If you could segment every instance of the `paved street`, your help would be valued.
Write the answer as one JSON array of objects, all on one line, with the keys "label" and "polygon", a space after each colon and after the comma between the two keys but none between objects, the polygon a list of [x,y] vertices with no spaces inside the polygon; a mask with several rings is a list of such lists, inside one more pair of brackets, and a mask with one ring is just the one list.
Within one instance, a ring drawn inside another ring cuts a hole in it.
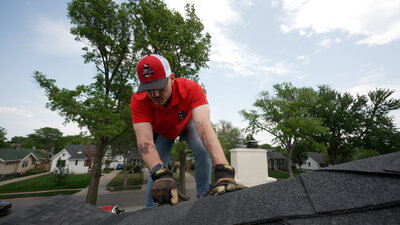
[{"label": "paved street", "polygon": [[[144,208],[145,204],[145,200],[146,184],[142,185],[142,190],[120,191],[107,191],[105,188],[109,181],[121,171],[116,170],[108,174],[103,175],[100,180],[98,196],[97,203],[98,206],[105,205],[113,205],[115,204],[124,209],[128,212],[136,211]],[[50,197],[34,197],[30,198],[25,198],[11,199],[7,200],[13,204],[13,210],[14,212],[22,210],[31,206],[45,199],[52,198]],[[190,198],[190,200],[194,200],[196,198],[195,183],[194,177],[186,172],[186,185],[187,193]],[[70,196],[70,197],[84,201],[86,200],[87,189],[83,189],[82,191]]]}]

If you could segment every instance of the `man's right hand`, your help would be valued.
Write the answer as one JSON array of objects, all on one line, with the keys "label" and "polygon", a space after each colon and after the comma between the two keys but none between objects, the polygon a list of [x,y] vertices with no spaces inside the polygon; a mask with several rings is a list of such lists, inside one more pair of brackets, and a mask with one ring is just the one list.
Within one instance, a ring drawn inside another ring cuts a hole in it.
[{"label": "man's right hand", "polygon": [[173,205],[178,203],[178,195],[177,186],[172,174],[167,168],[162,168],[156,171],[152,171],[152,175],[151,175],[154,182],[153,186],[151,190],[151,194],[154,201],[159,203],[162,204],[171,204]]}]

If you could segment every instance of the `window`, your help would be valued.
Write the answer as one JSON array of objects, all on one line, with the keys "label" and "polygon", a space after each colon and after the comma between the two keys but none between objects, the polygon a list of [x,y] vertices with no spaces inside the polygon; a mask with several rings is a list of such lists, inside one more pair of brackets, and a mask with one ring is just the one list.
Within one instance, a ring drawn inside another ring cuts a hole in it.
[{"label": "window", "polygon": [[28,163],[28,161],[26,160],[24,161],[23,162],[22,168],[23,168],[27,167]]},{"label": "window", "polygon": [[64,152],[62,156],[65,156],[65,154]]},{"label": "window", "polygon": [[311,165],[311,163],[309,161],[308,164],[309,168]]},{"label": "window", "polygon": [[32,165],[35,165],[36,164],[36,160],[33,159],[32,161]]},{"label": "window", "polygon": [[57,165],[55,166],[60,167],[65,167],[66,160],[64,160],[58,159],[57,161]]},{"label": "window", "polygon": [[76,160],[75,163],[75,165],[78,165],[78,160]]}]

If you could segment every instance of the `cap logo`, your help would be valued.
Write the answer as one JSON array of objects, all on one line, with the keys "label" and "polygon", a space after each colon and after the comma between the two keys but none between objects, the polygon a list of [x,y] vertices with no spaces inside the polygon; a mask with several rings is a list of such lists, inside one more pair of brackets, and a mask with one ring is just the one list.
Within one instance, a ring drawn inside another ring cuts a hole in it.
[{"label": "cap logo", "polygon": [[142,74],[144,76],[147,78],[151,77],[153,75],[154,71],[151,70],[148,63],[147,66],[145,63],[144,66]]}]

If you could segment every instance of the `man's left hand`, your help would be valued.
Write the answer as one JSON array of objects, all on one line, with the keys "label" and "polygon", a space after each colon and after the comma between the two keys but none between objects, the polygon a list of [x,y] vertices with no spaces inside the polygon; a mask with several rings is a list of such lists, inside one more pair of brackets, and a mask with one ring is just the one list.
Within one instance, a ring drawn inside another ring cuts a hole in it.
[{"label": "man's left hand", "polygon": [[206,196],[211,196],[217,194],[221,194],[238,190],[243,190],[241,189],[247,188],[244,185],[236,183],[235,178],[234,180],[235,172],[234,168],[228,165],[221,164],[217,164],[215,167],[215,176],[211,184],[210,185],[208,192],[207,191]]}]

